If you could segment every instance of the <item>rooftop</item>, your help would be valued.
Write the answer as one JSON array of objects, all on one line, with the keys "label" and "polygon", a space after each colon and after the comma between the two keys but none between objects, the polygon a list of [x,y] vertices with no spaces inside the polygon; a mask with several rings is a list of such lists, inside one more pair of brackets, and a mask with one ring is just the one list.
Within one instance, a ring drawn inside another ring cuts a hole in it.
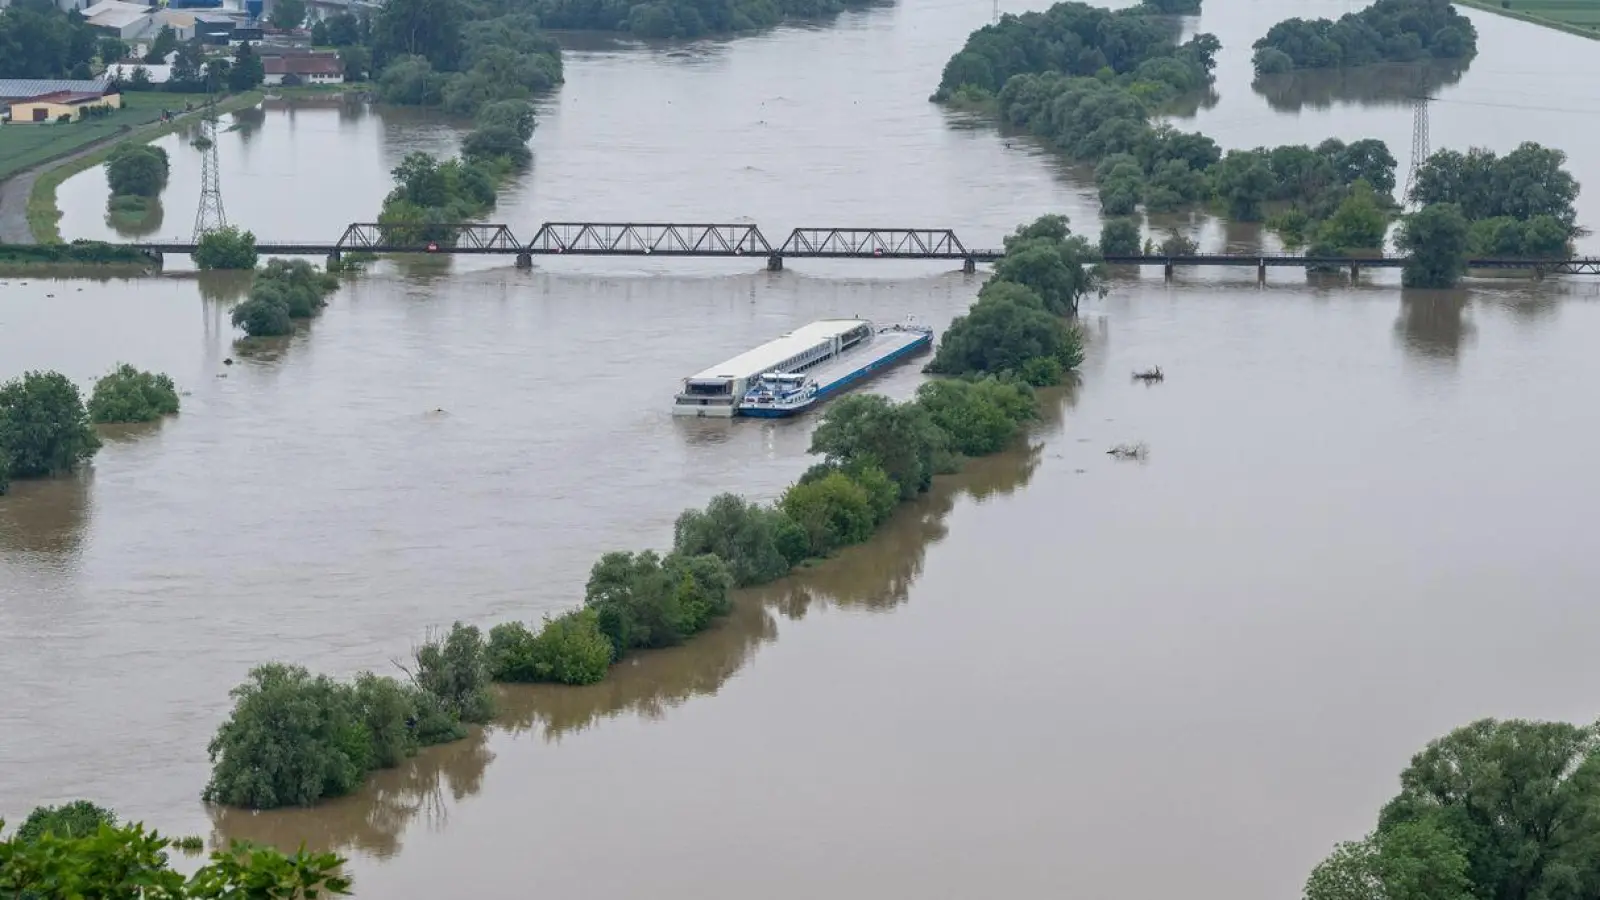
[{"label": "rooftop", "polygon": [[14,103],[25,103],[40,102],[64,105],[73,105],[100,100],[104,96],[103,92],[85,92],[57,91],[26,98],[15,100]]},{"label": "rooftop", "polygon": [[92,80],[18,79],[0,79],[0,100],[16,100],[35,97],[46,94],[64,91],[78,93],[105,92],[108,87],[109,79],[103,78]]},{"label": "rooftop", "polygon": [[769,371],[780,363],[821,343],[845,333],[861,324],[871,324],[861,319],[833,319],[815,321],[695,375],[689,380],[716,380],[728,378],[743,378]]},{"label": "rooftop", "polygon": [[127,2],[123,0],[101,0],[80,11],[85,18],[90,18],[101,13],[112,11],[129,11],[143,13],[149,13],[153,11],[152,7],[146,5]]},{"label": "rooftop", "polygon": [[121,29],[135,23],[152,17],[153,13],[149,8],[135,8],[131,9],[117,8],[104,10],[86,18],[91,26],[103,28]]},{"label": "rooftop", "polygon": [[343,67],[337,56],[331,55],[305,56],[282,56],[264,57],[262,61],[265,75],[339,75],[343,73]]}]

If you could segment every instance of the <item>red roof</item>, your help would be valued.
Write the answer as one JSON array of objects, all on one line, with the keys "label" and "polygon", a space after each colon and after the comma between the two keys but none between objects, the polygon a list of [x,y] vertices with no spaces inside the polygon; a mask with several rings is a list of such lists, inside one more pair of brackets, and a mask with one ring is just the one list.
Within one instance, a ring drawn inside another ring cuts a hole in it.
[{"label": "red roof", "polygon": [[321,55],[316,56],[267,57],[263,59],[264,72],[268,75],[284,75],[291,74],[303,76],[312,75],[332,76],[343,74],[343,65],[336,56]]}]

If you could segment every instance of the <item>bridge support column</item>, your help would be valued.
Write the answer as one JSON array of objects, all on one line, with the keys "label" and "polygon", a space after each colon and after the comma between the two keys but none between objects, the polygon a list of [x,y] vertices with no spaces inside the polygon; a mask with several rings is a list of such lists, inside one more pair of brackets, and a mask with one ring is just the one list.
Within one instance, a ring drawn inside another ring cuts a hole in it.
[{"label": "bridge support column", "polygon": [[1164,279],[1167,281],[1171,281],[1174,273],[1174,267],[1172,262],[1169,260],[1163,263],[1163,269]]},{"label": "bridge support column", "polygon": [[532,254],[528,252],[519,252],[516,257],[515,262],[515,267],[519,269],[531,269],[533,265]]},{"label": "bridge support column", "polygon": [[974,274],[976,271],[977,260],[973,257],[969,256],[964,258],[962,271],[966,274]]},{"label": "bridge support column", "polygon": [[1543,266],[1535,266],[1532,271],[1534,280],[1537,281],[1543,281],[1545,273]]},{"label": "bridge support column", "polygon": [[327,270],[332,271],[339,268],[342,258],[341,253],[337,248],[327,255],[325,266]]},{"label": "bridge support column", "polygon": [[1258,277],[1258,284],[1265,284],[1267,276],[1267,267],[1264,259],[1258,259],[1258,269],[1257,273]]},{"label": "bridge support column", "polygon": [[160,273],[164,267],[164,255],[158,251],[147,251],[145,255],[150,259],[152,269],[154,273]]},{"label": "bridge support column", "polygon": [[1359,277],[1360,273],[1360,265],[1352,262],[1350,269],[1352,281],[1356,281]]},{"label": "bridge support column", "polygon": [[773,254],[768,257],[767,264],[767,270],[771,272],[778,272],[783,271],[783,256],[780,254]]}]

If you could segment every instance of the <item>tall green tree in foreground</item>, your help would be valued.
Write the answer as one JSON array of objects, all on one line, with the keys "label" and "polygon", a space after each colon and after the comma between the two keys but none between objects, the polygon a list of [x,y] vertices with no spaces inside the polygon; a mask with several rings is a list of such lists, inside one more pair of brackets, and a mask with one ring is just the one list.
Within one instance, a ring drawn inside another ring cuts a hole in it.
[{"label": "tall green tree in foreground", "polygon": [[1312,874],[1305,888],[1305,900],[1588,900],[1600,895],[1600,733],[1595,726],[1485,719],[1465,726],[1429,744],[1401,775],[1401,792],[1382,809],[1376,831],[1361,842],[1340,845]]},{"label": "tall green tree in foreground", "polygon": [[28,478],[70,473],[96,453],[101,444],[90,423],[78,386],[58,372],[29,372],[0,386],[0,462],[12,478]]},{"label": "tall green tree in foreground", "polygon": [[1402,274],[1402,282],[1406,287],[1446,288],[1454,286],[1466,270],[1471,237],[1470,224],[1456,204],[1442,203],[1427,206],[1403,220],[1396,237],[1396,246],[1409,258]]}]

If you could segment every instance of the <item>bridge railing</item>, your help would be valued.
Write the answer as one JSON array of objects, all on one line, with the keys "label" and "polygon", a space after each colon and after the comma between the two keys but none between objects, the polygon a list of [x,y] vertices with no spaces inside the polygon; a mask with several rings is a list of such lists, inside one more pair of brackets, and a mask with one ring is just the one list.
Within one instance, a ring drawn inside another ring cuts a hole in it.
[{"label": "bridge railing", "polygon": [[574,253],[593,255],[672,255],[717,256],[768,255],[773,252],[770,244],[757,226],[748,224],[592,223],[546,222],[523,249],[529,253],[553,254]]}]

